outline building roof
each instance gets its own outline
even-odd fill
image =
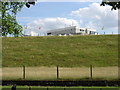
[[[50,32],[61,31],[65,31],[63,30],[67,29],[71,28],[69,29],[77,27],[75,26],[71,26],[69,27],[62,28],[51,30],[50,30],[46,32]]]
[[[66,29],[77,28],[79,27],[74,26],[70,26],[70,27],[61,28],[52,30],[47,31],[47,33],[52,32],[60,31],[64,31]],[[78,28],[80,29],[86,30],[87,29],[89,31],[97,31],[94,29],[88,28]]]
[[[78,29],[86,30],[87,29],[89,31],[97,31],[95,29],[89,28],[80,28]]]

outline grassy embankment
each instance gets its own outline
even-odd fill
[[[56,66],[58,65],[60,66],[59,70],[60,74],[59,77],[64,80],[79,80],[85,78],[89,78],[90,74],[89,65],[92,64],[94,68],[93,69],[93,79],[100,80],[104,79],[105,80],[117,79],[118,75],[118,67],[117,69],[118,61],[118,36],[116,35],[98,35],[94,36],[90,35],[92,36],[68,36],[64,37],[64,36],[60,37],[56,36],[38,37],[23,37],[15,38],[11,37],[7,38],[2,38],[3,52],[3,63],[2,61],[3,67],[3,79],[16,79],[21,80],[23,76],[22,75],[23,70],[21,66],[25,65],[26,67],[26,79],[31,80],[56,80]]]
[[[2,47],[3,45],[2,51],[3,49],[2,56],[3,63],[2,61],[3,67],[16,67],[23,66],[23,65],[31,67],[32,66],[56,66],[58,65],[62,67],[78,67],[87,66],[87,67],[91,64],[96,67],[116,66],[117,66],[118,62],[118,35],[98,35],[94,36],[90,35],[92,36],[64,36],[60,37],[56,36],[38,37],[23,37],[15,38],[11,37],[7,38],[2,38]]]

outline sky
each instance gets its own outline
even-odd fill
[[[72,2],[74,1],[68,2],[64,2],[58,1],[60,2],[54,2],[54,0],[53,0],[50,2],[46,1],[42,2],[37,1],[36,5],[29,7],[31,8],[24,7],[17,15],[17,19],[18,23],[24,27],[24,33],[28,35],[30,34],[34,36],[35,35],[43,35],[49,30],[61,28],[72,26],[76,26],[82,28],[91,28],[96,29],[99,34],[103,34],[104,32],[107,34],[113,34],[111,33],[117,34],[118,32],[118,11],[116,10],[111,10],[111,6],[100,6],[100,3],[102,2],[92,2],[90,1],[86,2],[83,0],[83,2]]]

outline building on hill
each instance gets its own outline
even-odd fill
[[[71,26],[71,27],[62,28],[48,31],[47,32],[48,37],[50,35],[60,35],[58,36],[63,35],[95,35],[96,34],[96,30],[95,29],[85,28],[79,28],[75,26]]]

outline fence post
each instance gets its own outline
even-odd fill
[[[16,84],[12,86],[11,90],[16,90]]]
[[[57,65],[57,81],[59,78],[59,67]]]
[[[93,75],[92,65],[90,65],[90,79],[94,78],[93,77],[92,75]]]
[[[31,87],[29,85],[29,90],[31,90]]]
[[[105,36],[105,31],[104,34]]]
[[[25,81],[26,76],[25,78],[26,75],[25,66],[23,66],[23,78]]]

